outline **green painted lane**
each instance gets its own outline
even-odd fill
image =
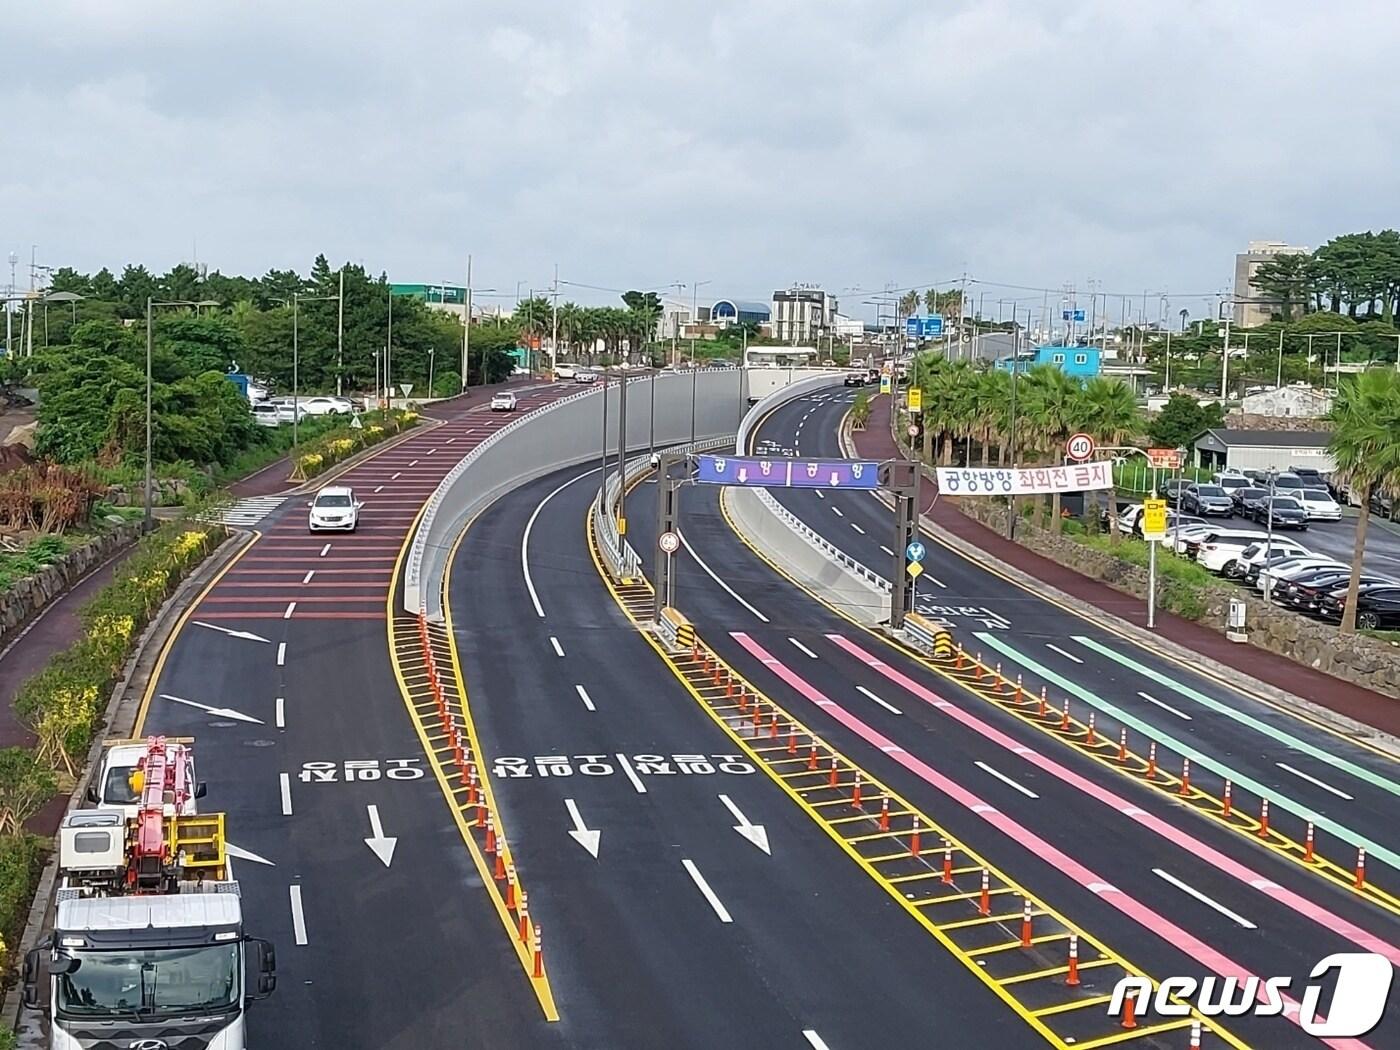
[[[1163,674],[1084,636],[1074,636],[1074,641],[1198,703],[1204,707],[1230,718],[1290,748],[1311,756],[1393,795],[1400,797],[1400,784],[1350,760],[1319,747],[1249,714],[1234,708],[1189,686],[1182,684]]]
[[[1325,830],[1356,847],[1365,848],[1369,856],[1382,860],[1400,872],[1400,855],[1338,822],[1228,766],[1191,745],[1144,721],[1069,679],[1046,667],[989,632],[974,632],[979,640],[1039,676],[1145,736],[1167,747],[1205,769],[1262,798],[1268,798],[1272,807],[1280,807],[1314,824],[1317,829]]]

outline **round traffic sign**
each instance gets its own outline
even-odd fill
[[[910,424],[907,429],[908,436],[912,438],[919,436],[919,430],[918,425]]]
[[[677,533],[673,532],[663,532],[658,539],[658,545],[661,550],[668,554],[672,554],[676,552],[680,545],[680,539]]]
[[[1096,446],[1093,437],[1086,433],[1081,432],[1075,434],[1068,439],[1065,446],[1067,456],[1076,461],[1083,461],[1089,459],[1094,453]]]
[[[921,562],[924,558],[926,554],[926,546],[920,541],[915,540],[910,542],[906,548],[906,555],[909,560],[915,562]]]

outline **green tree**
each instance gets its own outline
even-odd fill
[[[1140,421],[1135,395],[1122,381],[1101,377],[1093,377],[1085,384],[1082,395],[1083,425],[1086,431],[1094,437],[1097,444],[1110,447],[1123,447],[1139,432]],[[1107,492],[1110,542],[1117,543],[1120,538],[1117,526],[1116,492],[1111,486]]]
[[[1208,420],[1205,412],[1195,397],[1181,393],[1172,393],[1167,403],[1149,423],[1147,429],[1149,437],[1155,447],[1170,448],[1190,447],[1197,437],[1212,425]]]
[[[1376,493],[1396,494],[1400,489],[1400,375],[1389,369],[1373,369],[1342,382],[1328,418],[1334,428],[1328,449],[1336,465],[1334,477],[1351,488],[1360,501],[1361,513],[1357,523],[1351,569],[1341,626],[1342,634],[1353,634],[1357,626],[1357,602],[1369,520],[1369,504]],[[1375,627],[1376,623],[1369,618],[1362,626]]]
[[[1277,313],[1285,323],[1293,321],[1295,309],[1304,313],[1312,298],[1316,275],[1312,257],[1306,254],[1282,254],[1274,257],[1260,266],[1252,281],[1253,287],[1271,301]]]

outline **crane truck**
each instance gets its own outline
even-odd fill
[[[195,813],[194,799],[204,793],[193,777],[192,741],[151,736],[147,741],[115,741],[103,763],[101,796],[110,795],[111,769],[126,769],[128,793],[118,790],[119,804],[70,811],[59,830],[59,885],[52,933],[27,955],[23,968],[24,1004],[38,1009],[41,971],[49,973],[50,1050],[191,1048],[195,1050],[246,1050],[245,1013],[248,1002],[268,997],[276,988],[276,957],[271,943],[245,934],[238,883],[231,878],[224,838],[224,813]]]

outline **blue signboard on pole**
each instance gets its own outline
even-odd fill
[[[926,554],[926,547],[921,541],[915,540],[910,542],[906,548],[906,556],[909,561],[914,562],[921,562],[924,558]]]
[[[943,333],[943,319],[941,315],[932,315],[922,319],[922,334],[926,337],[940,337]]]
[[[906,317],[906,338],[911,339],[916,339],[920,337],[921,333],[921,319],[915,316]]]
[[[1062,321],[1086,322],[1086,311],[1082,309],[1064,309],[1062,312]]]
[[[817,460],[782,458],[760,458],[702,455],[697,457],[698,469],[696,480],[700,483],[756,487],[844,488],[873,490],[878,487],[878,461],[846,460]]]

